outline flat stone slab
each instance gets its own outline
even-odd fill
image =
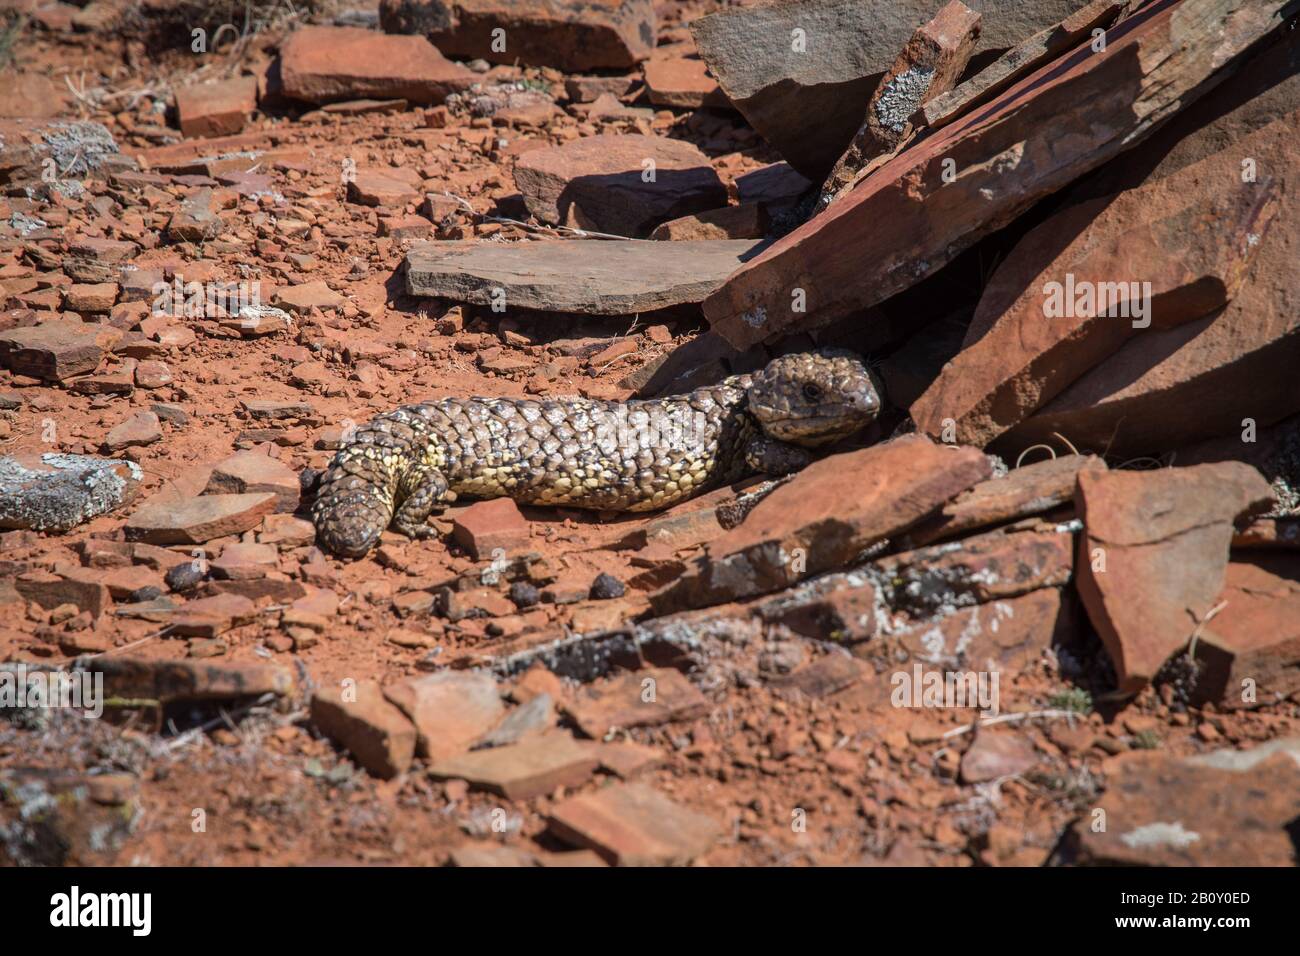
[[[599,763],[598,751],[591,745],[576,741],[566,733],[556,733],[526,740],[517,744],[472,752],[440,761],[430,768],[429,773],[433,779],[464,779],[477,788],[487,790],[513,800],[525,800],[552,792],[558,787],[574,787],[586,781],[595,771]]]
[[[684,865],[706,853],[722,834],[721,826],[711,818],[682,806],[652,788],[639,784],[619,784],[570,798],[554,808],[549,818],[550,831],[565,843],[593,850],[611,865],[626,866]]]
[[[438,297],[480,305],[492,305],[495,289],[503,290],[506,308],[604,315],[622,315],[700,302],[741,266],[746,254],[760,245],[751,240],[658,242],[584,241],[542,241],[514,243],[438,242],[415,246],[407,255],[407,289],[411,295]]]
[[[230,534],[241,534],[260,525],[263,517],[273,511],[277,500],[276,495],[268,492],[239,494],[216,494],[182,498],[154,497],[135,512],[127,522],[124,529],[127,539],[160,545],[185,544],[200,544]]]

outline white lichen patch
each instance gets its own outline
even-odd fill
[[[133,462],[66,454],[48,453],[41,456],[42,469],[30,468],[11,457],[0,458],[0,528],[13,528],[43,531],[65,531],[121,505],[126,498],[130,486],[140,481],[144,474]]]
[[[1130,849],[1153,849],[1167,847],[1183,849],[1200,840],[1200,834],[1187,830],[1180,821],[1170,822],[1157,822],[1145,825],[1121,835],[1120,840]]]
[[[900,135],[905,129],[909,118],[916,112],[933,81],[934,72],[932,68],[914,66],[895,77],[883,86],[874,106],[877,121],[882,127]]]

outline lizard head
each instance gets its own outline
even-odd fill
[[[873,421],[881,409],[881,402],[872,373],[860,357],[848,350],[827,348],[812,352],[787,355],[775,359],[754,375],[748,393],[748,406],[768,436],[778,440],[809,447],[825,444],[851,435]]]

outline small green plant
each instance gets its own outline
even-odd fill
[[[27,19],[25,15],[16,13],[6,18],[0,16],[0,69],[4,69],[15,61],[15,51],[20,37],[27,24]]]
[[[1093,708],[1091,693],[1079,687],[1070,687],[1052,695],[1049,699],[1049,704],[1052,708],[1082,714],[1089,714]]]
[[[1161,739],[1154,730],[1147,729],[1140,732],[1134,735],[1133,745],[1135,749],[1148,750],[1158,749],[1161,745]]]

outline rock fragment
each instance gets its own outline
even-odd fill
[[[124,528],[128,539],[158,545],[201,544],[216,538],[252,530],[260,525],[264,516],[273,512],[278,501],[275,493],[260,493],[203,495],[195,497],[172,497],[156,496],[145,503],[129,518]]]
[[[245,76],[211,83],[190,85],[178,89],[175,95],[178,118],[181,130],[188,137],[206,137],[232,135],[242,131],[250,114],[256,109],[257,82],[255,77]]]
[[[1269,486],[1253,467],[1235,462],[1141,472],[1079,472],[1076,505],[1085,526],[1077,561],[1078,589],[1089,616],[1113,661],[1121,690],[1136,691],[1152,679],[1171,655],[1186,646],[1210,613],[1223,587],[1234,522],[1266,511],[1274,502]]]
[[[1187,0],[1173,5],[1148,5],[1110,30],[1104,53],[1082,47],[1024,77],[981,109],[945,127],[890,160],[841,201],[755,256],[703,305],[713,329],[740,350],[784,334],[790,329],[824,325],[873,306],[924,278],[1047,195],[1134,146],[1176,112],[1228,76],[1222,66],[1279,27],[1283,0]],[[803,291],[804,312],[791,309],[795,288]],[[803,12],[805,3],[788,5]]]
[[[734,272],[755,243],[749,240],[718,240],[667,242],[556,240],[509,244],[466,241],[416,244],[407,255],[407,291],[414,296],[432,296],[487,306],[503,302],[504,308],[599,315],[628,315],[700,301]]]
[[[588,780],[599,765],[598,752],[589,745],[580,743],[562,731],[526,739],[516,744],[475,751],[440,761],[429,770],[433,779],[464,779],[472,785],[512,799],[523,800],[550,793],[558,788],[576,786]]]
[[[549,818],[550,830],[560,839],[574,846],[592,849],[611,865],[626,866],[684,865],[704,855],[721,836],[721,828],[711,818],[682,806],[655,790],[642,784],[627,783],[608,786],[593,793],[573,797],[553,808]]]
[[[67,531],[91,519],[128,503],[137,492],[144,473],[134,463],[67,454],[47,453],[0,458],[0,528],[22,528],[40,531]]]
[[[863,123],[823,185],[821,199],[824,206],[832,202],[872,160],[895,149],[910,133],[912,115],[929,100],[952,89],[970,61],[980,37],[981,15],[957,0],[950,0],[933,18],[917,29],[871,96]]]
[[[696,560],[678,580],[650,597],[658,612],[703,606],[774,591],[849,561],[869,545],[907,529],[991,473],[987,458],[972,449],[938,447],[921,436],[906,436],[869,448],[816,461],[757,504],[740,526],[708,544],[705,556]]]
[[[637,238],[646,235],[653,227],[666,220],[723,206],[727,200],[725,188],[703,153],[689,143],[652,136],[628,134],[598,134],[558,146],[526,152],[516,164],[514,177],[531,213],[541,221]]]
[[[414,726],[398,708],[386,700],[377,681],[356,681],[354,686],[320,688],[313,697],[311,704],[311,720],[316,727],[347,750],[361,766],[377,777],[388,779],[404,772],[410,767],[415,751],[417,734]]]
[[[465,59],[484,59],[491,63],[549,66],[567,72],[628,68],[649,56],[656,43],[656,15],[650,0],[443,0],[381,0],[380,23],[390,33],[426,35],[445,55]]]
[[[284,96],[315,103],[364,98],[381,99],[403,99],[415,105],[440,104],[449,94],[463,90],[476,82],[476,74],[446,59],[439,49],[420,36],[390,36],[363,29],[349,27],[307,26],[294,31],[281,48],[280,67]]]

